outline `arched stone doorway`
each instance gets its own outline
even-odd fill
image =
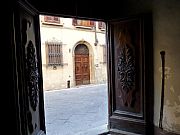
[[[82,85],[89,84],[90,82],[90,73],[89,58],[89,51],[88,47],[84,44],[80,44],[76,46],[75,51],[75,81],[76,85]]]

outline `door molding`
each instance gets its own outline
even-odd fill
[[[88,47],[84,44],[80,44],[78,45],[77,45],[74,51],[75,51],[75,77],[76,85],[81,85],[90,84],[90,68],[89,64],[90,66],[89,57],[89,51]]]
[[[109,100],[109,125],[110,133],[123,134],[131,134],[152,135],[151,131],[153,123],[153,75],[152,39],[152,21],[151,16],[147,15],[143,16],[130,17],[108,22],[107,24],[108,30],[107,34],[108,40],[108,78]]]
[[[90,84],[93,83],[94,83],[95,77],[95,72],[93,67],[94,63],[94,52],[92,47],[91,44],[84,40],[79,40],[81,41],[76,42],[72,49],[73,64],[73,74],[74,72],[73,80],[74,86],[76,84],[75,77],[75,49],[77,45],[81,44],[85,44],[89,50],[89,61],[90,75]]]

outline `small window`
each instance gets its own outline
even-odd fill
[[[93,28],[95,26],[95,22],[91,20],[81,20],[73,18],[72,23],[72,24],[77,27],[81,27],[84,28],[82,27],[87,28]]]
[[[61,65],[63,64],[63,60],[62,47],[62,43],[60,42],[48,42],[47,40],[46,44],[47,56],[47,64],[50,66],[56,66]]]
[[[105,22],[100,22],[102,21],[98,22],[98,27],[99,29],[104,31],[106,28]]]
[[[54,16],[49,16],[45,15],[43,21],[44,24],[48,24],[61,25],[60,17]]]
[[[107,61],[107,46],[105,45],[101,45],[101,46],[103,50],[103,54],[102,63],[106,63]]]

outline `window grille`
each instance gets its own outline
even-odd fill
[[[51,66],[55,66],[56,64],[56,66],[61,65],[63,64],[63,60],[62,47],[62,43],[60,42],[48,42],[47,40],[46,44],[47,52],[47,64]]]

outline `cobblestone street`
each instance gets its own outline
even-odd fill
[[[107,129],[108,115],[108,106],[107,89],[107,85],[105,84],[100,84],[98,85],[90,85],[82,86],[74,88],[64,89],[59,90],[47,91],[44,92],[45,108],[45,113],[46,127],[47,135],[98,135],[98,134],[106,131]]]

